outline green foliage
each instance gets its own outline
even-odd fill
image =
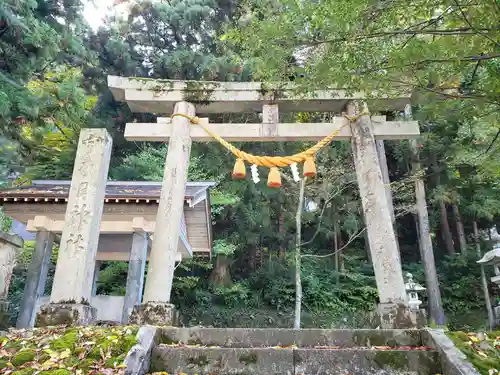
[[[14,138],[18,137],[18,127],[14,121],[21,122],[25,119],[36,119],[39,114],[38,99],[23,85],[36,76],[41,77],[54,66],[65,63],[82,64],[87,57],[87,52],[82,44],[82,35],[86,30],[86,26],[82,21],[81,9],[82,4],[79,0],[61,1],[43,1],[29,0],[25,1],[5,0],[0,5],[0,47],[3,57],[0,63],[0,134]]]
[[[6,216],[2,208],[0,206],[0,231],[8,232],[10,229],[12,224],[12,220],[10,217]]]
[[[213,252],[215,256],[220,255],[230,256],[234,255],[235,252],[237,248],[238,247],[233,244],[226,242],[228,241],[222,240],[215,240],[213,243]]]
[[[446,257],[438,266],[438,276],[442,293],[443,305],[447,315],[449,330],[463,330],[472,331],[479,328],[485,328],[486,324],[486,312],[481,281],[480,267],[477,263],[477,256],[472,252],[467,255],[459,255],[452,257]],[[422,264],[413,264],[403,267],[408,271],[412,273],[417,281],[425,286],[425,278]],[[494,295],[498,295],[498,289],[493,283],[490,287],[490,292]]]
[[[248,305],[249,300],[251,293],[250,289],[246,283],[242,282],[240,283],[235,283],[228,287],[217,287],[213,288],[212,292],[216,297],[215,302],[230,307],[244,306]]]

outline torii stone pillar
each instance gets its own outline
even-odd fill
[[[171,128],[172,132],[169,142],[165,165],[163,184],[157,213],[154,237],[149,261],[147,278],[144,292],[143,303],[134,307],[129,320],[131,324],[147,324],[168,325],[173,323],[174,307],[170,302],[171,292],[174,274],[176,254],[178,247],[183,211],[185,188],[187,177],[192,140],[190,136],[190,121],[183,117],[177,116],[172,118]],[[193,104],[186,102],[178,102],[174,107],[174,114],[180,113],[195,117],[195,108]]]
[[[381,323],[384,328],[401,328],[415,326],[409,315],[409,310],[406,305],[406,294],[399,251],[387,199],[375,141],[372,122],[369,115],[363,115],[351,124],[352,142],[352,147],[357,177],[367,230],[375,276],[380,299],[379,312],[381,319]],[[364,102],[350,102],[346,107],[348,116],[355,116],[368,110]]]
[[[49,326],[63,324],[83,325],[91,323],[95,320],[97,310],[90,305],[95,264],[95,258],[98,244],[108,171],[113,139],[105,129],[81,129],[65,217],[65,223],[61,239],[53,286],[49,304],[41,307],[36,319],[36,326]]]
[[[133,308],[141,303],[143,288],[145,268],[147,258],[148,240],[148,234],[143,231],[135,232],[133,234],[132,244],[129,259],[126,286],[126,291],[122,313],[122,324],[127,324]]]
[[[15,328],[22,329],[32,328],[35,320],[35,310],[38,297],[43,296],[44,291],[52,254],[53,244],[55,236],[54,233],[47,231],[38,231],[36,235],[35,247],[30,264],[28,268],[25,287],[18,317]]]

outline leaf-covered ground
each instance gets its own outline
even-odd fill
[[[123,374],[124,370],[123,362],[128,351],[136,342],[137,327],[122,326],[108,328],[94,327],[85,327],[69,328],[59,327],[42,329],[10,331],[6,337],[0,337],[0,373],[6,375],[116,375]]]
[[[466,355],[469,360],[482,375],[494,375],[500,372],[500,331],[493,331],[495,332],[483,333],[448,332],[448,335],[459,349]]]

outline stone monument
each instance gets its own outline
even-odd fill
[[[13,235],[0,231],[0,329],[6,328],[8,325],[8,304],[7,300],[10,282],[14,268],[16,264],[17,257],[23,247],[23,242],[22,238],[16,235]]]

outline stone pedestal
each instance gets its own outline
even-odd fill
[[[92,324],[96,319],[97,313],[97,309],[89,305],[76,303],[61,303],[59,304],[50,304],[42,306],[39,313],[37,315],[35,323],[36,327],[42,327],[63,325],[70,326],[83,326]]]
[[[148,302],[134,307],[129,319],[129,324],[136,325],[172,326],[177,325],[176,318],[175,306],[167,303],[162,303]]]
[[[426,326],[426,318],[424,310],[411,310],[406,304],[381,304],[378,305],[377,309],[374,313],[374,327],[379,327],[382,329],[401,329],[422,328]]]

